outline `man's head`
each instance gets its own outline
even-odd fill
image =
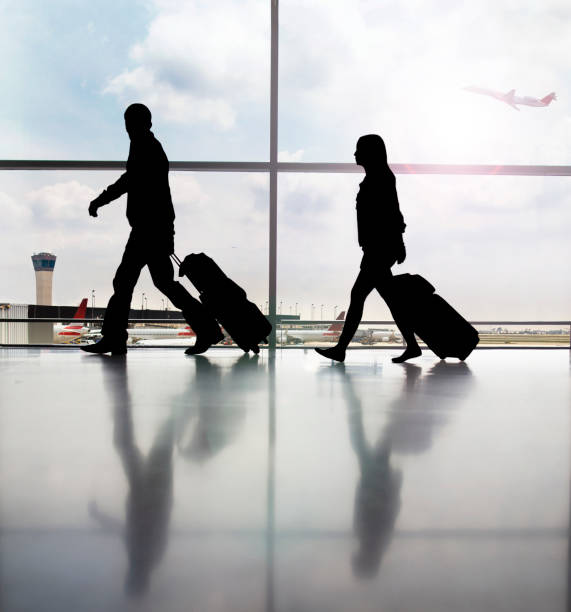
[[[149,131],[152,125],[152,119],[150,110],[143,104],[139,103],[134,103],[127,108],[124,115],[126,131],[128,132],[130,139]]]

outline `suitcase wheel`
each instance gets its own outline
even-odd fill
[[[251,351],[252,350],[254,354],[259,354],[260,350],[259,346],[256,344],[257,345],[252,345]]]

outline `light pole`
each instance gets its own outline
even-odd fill
[[[280,301],[279,306],[279,314],[282,314],[282,307],[283,301]]]
[[[266,314],[269,315],[269,302],[267,301],[265,302],[266,310]]]
[[[145,310],[149,309],[148,308],[147,303],[147,299],[146,295],[144,299],[145,303]]]
[[[163,298],[161,298],[162,308],[164,311],[165,309],[165,303]]]
[[[144,304],[145,294],[143,291],[141,301],[141,318],[144,318]]]
[[[323,320],[323,312],[324,304],[321,304],[321,320]]]
[[[295,306],[295,314],[297,317],[298,313],[298,304],[296,301]]]
[[[95,290],[93,289],[91,290],[92,304],[92,313],[91,318],[94,319],[94,310],[95,294]]]
[[[312,302],[311,307],[311,319],[314,320],[314,310],[315,306]]]
[[[333,318],[336,319],[337,315],[337,310],[338,306],[336,304],[334,307],[334,313]]]

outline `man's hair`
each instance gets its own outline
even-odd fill
[[[151,112],[148,107],[141,103],[134,103],[127,107],[125,111],[124,116],[126,119],[129,118],[137,122],[150,128],[152,124],[152,119]]]

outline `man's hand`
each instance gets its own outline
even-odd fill
[[[90,203],[88,211],[90,216],[94,217],[98,216],[97,212],[98,208],[102,205],[99,202],[98,198],[97,198],[90,202]]]

